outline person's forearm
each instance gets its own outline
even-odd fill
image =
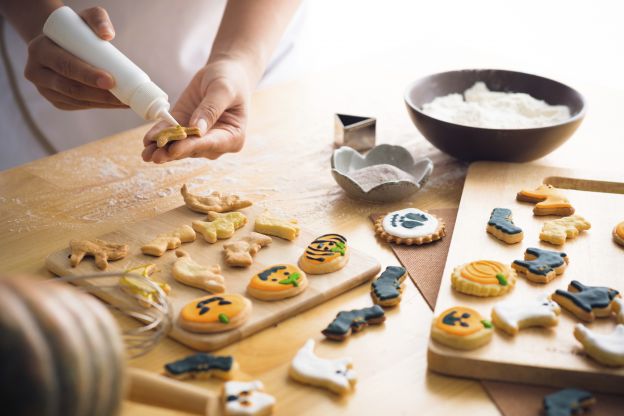
[[[227,4],[221,24],[208,61],[210,63],[223,59],[235,59],[243,62],[247,69],[253,86],[259,81],[286,27],[300,4],[300,0],[230,0]]]
[[[17,31],[20,35],[27,43],[40,34],[47,18],[52,11],[63,5],[62,0],[3,0],[0,4],[0,12]]]

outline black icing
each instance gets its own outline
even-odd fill
[[[489,219],[488,224],[489,226],[493,226],[504,233],[513,235],[522,232],[522,229],[514,224],[511,218],[512,216],[512,210],[505,208],[494,208]]]
[[[347,240],[344,236],[337,234],[324,234],[315,239],[312,243],[310,243],[306,249],[305,254],[307,259],[319,262],[323,262],[326,260],[322,257],[332,256],[334,253],[331,248],[338,242],[346,245]]]
[[[209,311],[210,309],[207,305],[214,302],[218,301],[218,305],[222,306],[231,304],[232,302],[229,301],[224,299],[224,298],[219,296],[215,296],[201,301],[197,303],[196,308],[200,308],[199,315],[202,315]]]
[[[403,267],[395,266],[388,266],[386,269],[372,284],[374,295],[380,300],[387,300],[399,297],[401,293],[400,290],[401,278],[407,272]]]
[[[166,364],[165,368],[168,373],[176,376],[187,373],[199,373],[212,370],[231,371],[234,360],[231,356],[221,356],[199,353],[171,363]]]
[[[259,273],[258,276],[261,280],[266,281],[270,275],[279,271],[280,270],[286,269],[286,266],[274,266]]]
[[[372,320],[376,320],[385,317],[384,310],[378,305],[374,305],[374,306],[357,310],[345,311],[340,312],[336,317],[322,332],[324,335],[347,335],[352,328],[357,330],[361,327],[367,325]]]
[[[393,227],[401,227],[409,229],[424,225],[422,224],[429,220],[427,216],[423,214],[419,213],[410,213],[403,215],[397,213],[391,214],[391,220],[390,222]]]
[[[456,326],[456,323],[463,327],[468,327],[469,325],[468,323],[463,321],[463,319],[468,319],[471,315],[465,312],[460,316],[456,316],[457,310],[453,310],[447,314],[442,318],[442,323],[449,326]]]
[[[567,291],[559,289],[556,290],[555,295],[564,297],[570,300],[577,306],[586,312],[591,313],[593,308],[607,308],[613,300],[619,293],[618,291],[610,288],[597,286],[586,286],[574,279],[570,284]]]
[[[528,255],[535,257],[533,260],[515,260],[514,264],[526,269],[533,274],[542,275],[546,275],[564,264],[567,255],[566,253],[547,250],[536,248],[527,248],[525,252],[525,257]]]
[[[586,407],[593,402],[593,397],[591,393],[585,390],[573,389],[563,389],[552,394],[545,396],[543,400],[543,405],[545,416],[569,416],[578,413],[579,408]]]

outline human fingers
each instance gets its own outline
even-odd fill
[[[115,36],[115,32],[111,21],[107,12],[104,8],[96,6],[82,11],[79,14],[96,34],[102,39],[108,41],[112,40]]]
[[[191,138],[170,144],[167,154],[171,161],[188,157],[203,157],[211,159],[215,159],[226,153],[238,152],[242,149],[244,142],[244,135],[241,129],[231,126],[224,128],[218,128],[212,129],[205,135],[198,138]]]
[[[203,92],[203,99],[191,115],[189,126],[198,127],[202,135],[206,134],[217,122],[223,113],[230,107],[236,96],[236,92],[234,88],[226,78],[216,78],[210,82]]]
[[[112,104],[88,102],[69,97],[51,89],[43,87],[37,87],[40,94],[49,101],[57,108],[64,110],[74,110],[92,108],[120,108],[119,105]]]

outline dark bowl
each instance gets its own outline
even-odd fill
[[[559,82],[531,74],[504,70],[475,69],[445,72],[428,76],[416,81],[408,87],[404,98],[410,116],[413,122],[425,138],[441,151],[462,160],[491,160],[515,162],[527,162],[547,155],[568,140],[581,123],[585,114],[585,100],[577,91]],[[484,82],[490,90],[497,91],[526,93],[551,105],[565,105],[569,107],[571,116],[567,121],[543,127],[514,129],[495,129],[466,126],[440,120],[423,113],[422,106],[437,97],[455,93],[462,93],[479,81]]]

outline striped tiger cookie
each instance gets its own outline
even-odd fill
[[[349,250],[347,244],[347,240],[343,235],[331,233],[333,234],[325,234],[318,237],[308,245],[298,262],[300,268],[308,274],[324,274],[333,272],[342,269],[347,263],[349,259]]]

